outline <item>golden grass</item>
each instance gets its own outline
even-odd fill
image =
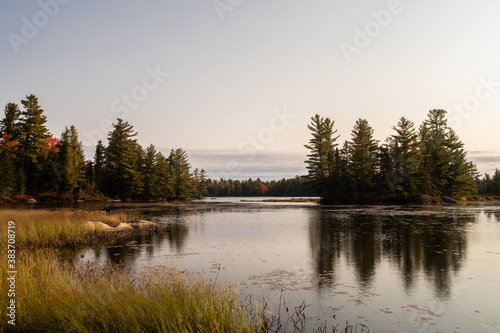
[[[7,234],[7,221],[15,221],[16,242],[19,248],[24,249],[43,247],[51,247],[55,248],[64,247],[73,247],[89,242],[94,238],[102,233],[102,230],[91,230],[83,224],[87,221],[100,221],[112,225],[136,218],[133,213],[107,213],[103,211],[63,210],[0,210],[0,234]],[[7,239],[5,236],[0,239],[0,246],[5,248]]]
[[[119,267],[101,267],[93,263],[78,266],[60,258],[59,249],[64,247],[82,245],[97,236],[103,231],[94,231],[84,226],[84,222],[88,220],[117,223],[135,218],[126,213],[116,214],[94,211],[0,210],[0,244],[3,250],[0,254],[0,304],[0,332],[29,332],[33,331],[70,332],[263,332],[266,319],[264,315],[256,312],[255,307],[242,305],[236,287],[217,286],[200,278],[183,275],[175,270],[168,270],[140,274],[127,272]],[[12,326],[6,321],[9,298],[8,272],[7,237],[7,221],[15,221],[16,272],[15,296],[16,306],[16,325]]]
[[[24,332],[29,331],[111,332],[263,332],[263,317],[239,302],[237,287],[223,286],[216,287],[203,279],[182,275],[176,270],[167,270],[159,272],[148,272],[132,280],[122,269],[117,267],[105,268],[92,264],[76,267],[71,264],[61,262],[54,251],[45,249],[22,254],[17,257],[16,300],[16,326],[12,326],[3,319],[0,323],[0,331]],[[8,288],[6,282],[7,272],[6,265],[1,265],[0,293],[7,296]],[[8,299],[3,296],[0,300],[0,315],[6,319]],[[0,260],[6,263],[6,255],[2,253]]]

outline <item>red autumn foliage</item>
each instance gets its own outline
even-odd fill
[[[55,152],[55,153],[59,152],[60,148],[56,145],[59,143],[59,139],[58,139],[54,137],[48,137],[46,140],[46,144],[44,145],[44,149],[45,149],[49,152]]]
[[[0,152],[14,152],[18,143],[19,142],[15,140],[11,140],[12,136],[13,135],[10,135],[5,132],[0,140]]]

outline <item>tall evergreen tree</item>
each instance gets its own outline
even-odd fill
[[[203,169],[201,169],[197,181],[197,197],[200,198],[204,197],[206,195],[207,189],[207,180],[206,171]]]
[[[335,170],[336,164],[334,160],[335,156],[335,149],[338,144],[336,142],[339,136],[334,136],[337,131],[333,129],[334,123],[331,119],[321,117],[317,114],[311,118],[311,123],[307,126],[313,137],[309,140],[309,144],[305,146],[310,152],[306,161],[308,172],[308,178],[310,182],[311,192],[324,198],[331,200],[335,191],[339,184],[333,182],[338,171]]]
[[[417,163],[417,156],[419,145],[417,133],[413,122],[402,116],[399,120],[397,125],[392,127],[392,128],[396,133],[392,135],[386,140],[389,147],[389,153],[392,160],[393,174],[392,180],[396,191],[406,194],[416,194],[417,190],[415,180],[415,175]]]
[[[66,127],[62,133],[59,143],[59,162],[62,167],[57,169],[63,172],[57,176],[61,182],[59,189],[61,194],[65,197],[75,195],[80,188],[81,184],[85,177],[85,161],[82,142],[79,140],[76,128],[72,125],[70,128]]]
[[[378,147],[376,155],[375,165],[376,171],[376,177],[375,181],[377,188],[376,188],[379,193],[390,191],[390,192],[394,192],[396,189],[396,182],[393,164],[390,154],[390,149],[387,144],[383,144]]]
[[[169,165],[170,166],[171,180],[173,191],[174,197],[177,199],[188,199],[192,197],[192,186],[190,170],[191,166],[188,161],[188,155],[183,149],[179,148],[175,150],[172,149],[168,159]]]
[[[171,170],[168,160],[161,152],[157,152],[155,156],[155,164],[158,170],[159,179],[158,182],[161,186],[159,195],[160,195],[164,198],[174,197],[174,193],[172,181]]]
[[[446,182],[443,190],[446,195],[453,196],[459,196],[469,194],[476,191],[474,181],[477,171],[474,164],[469,163],[466,158],[467,154],[464,149],[464,145],[459,139],[455,132],[451,129],[449,129],[446,136],[445,144],[447,148],[450,159],[449,168],[448,166]]]
[[[93,167],[94,173],[94,179],[96,186],[99,191],[102,191],[104,182],[105,172],[104,168],[105,164],[105,148],[101,140],[98,140],[95,151],[94,158],[94,163]]]
[[[18,143],[17,141],[11,139],[12,136],[5,131],[0,139],[0,195],[5,195],[7,196],[15,194],[16,190],[17,182],[15,163],[15,155]]]
[[[491,185],[489,188],[489,194],[496,195],[500,195],[500,170],[496,169],[491,180]]]
[[[352,181],[355,187],[355,195],[358,192],[365,193],[369,191],[373,188],[373,178],[375,174],[375,165],[377,149],[378,149],[377,142],[373,137],[373,130],[365,119],[358,119],[355,124],[351,134],[349,174]]]
[[[9,103],[5,106],[4,113],[4,118],[0,122],[0,135],[4,133],[11,135],[12,140],[18,140],[20,135],[19,120],[21,115],[21,111],[18,105],[14,103]]]
[[[474,184],[474,180],[477,176],[477,171],[475,165],[466,160],[466,153],[463,148],[463,144],[453,130],[447,126],[446,111],[439,109],[429,110],[428,117],[420,128],[420,148],[418,158],[420,163],[418,167],[418,173],[420,184],[420,192],[435,196],[447,195],[448,196],[458,196],[472,193],[475,191]]]
[[[447,153],[445,144],[447,130],[446,111],[439,109],[435,109],[428,112],[428,117],[420,127],[419,133],[421,145],[418,158],[420,162],[418,170],[420,185],[420,192],[434,196],[442,196],[446,181],[450,157]]]
[[[44,182],[43,168],[44,150],[47,145],[47,140],[51,135],[45,125],[47,117],[43,114],[44,110],[39,106],[38,99],[35,95],[29,95],[21,102],[25,109],[21,113],[21,117],[19,121],[19,141],[20,175],[20,180],[22,191],[26,185],[26,189],[30,192],[38,192]]]
[[[133,131],[133,126],[119,118],[116,124],[113,124],[113,129],[108,136],[108,146],[105,151],[106,184],[105,189],[108,194],[122,198],[131,198],[134,193],[140,188],[142,177],[140,172],[137,168],[137,158],[138,142],[133,138],[138,134]]]
[[[158,159],[158,154],[153,144],[147,147],[144,153],[144,165],[143,169],[144,179],[144,188],[143,195],[147,198],[151,198],[161,196],[163,187],[161,180],[162,176]]]

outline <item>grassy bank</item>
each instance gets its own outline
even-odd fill
[[[0,331],[14,331],[19,332],[36,331],[97,332],[259,332],[261,324],[258,315],[250,312],[240,304],[236,287],[222,286],[216,287],[203,279],[183,276],[174,270],[148,273],[132,278],[125,272],[117,267],[103,268],[92,264],[77,268],[68,263],[61,262],[55,251],[46,249],[21,253],[17,258],[16,301],[16,326],[12,326],[1,320]],[[8,287],[5,283],[7,275],[5,265],[1,265],[2,269],[1,294],[6,296]],[[0,303],[0,315],[6,319],[7,298],[2,297]],[[6,263],[6,256],[2,255],[1,261]]]
[[[17,246],[23,250],[45,247],[46,248],[76,247],[80,245],[90,244],[98,240],[102,236],[102,230],[92,230],[83,225],[87,221],[100,221],[112,225],[116,225],[121,222],[125,222],[135,218],[134,213],[116,213],[110,214],[103,211],[61,210],[0,210],[0,234],[7,235],[7,221],[15,221],[16,240]],[[0,244],[5,247],[6,238],[0,240]]]
[[[71,332],[260,332],[265,322],[265,317],[255,312],[255,307],[247,307],[241,304],[236,287],[215,285],[203,279],[182,275],[175,270],[158,271],[141,274],[126,272],[118,267],[102,267],[92,264],[81,267],[60,259],[60,248],[78,246],[102,237],[102,231],[86,228],[83,222],[90,220],[116,224],[135,218],[128,214],[110,214],[94,211],[0,210],[1,253],[0,258],[0,295],[9,295],[7,260],[7,220],[15,221],[16,249],[15,268],[17,272],[15,285],[16,327],[6,323],[7,307],[10,297],[0,297],[0,332],[60,331]]]

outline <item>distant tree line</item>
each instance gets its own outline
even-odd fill
[[[306,147],[310,152],[306,161],[308,172],[308,182],[313,194],[321,196],[325,202],[349,201],[364,201],[385,196],[394,199],[409,200],[424,195],[435,197],[447,196],[457,198],[478,192],[478,188],[483,193],[497,194],[500,175],[496,172],[492,179],[487,175],[480,181],[476,166],[468,160],[464,145],[456,134],[447,124],[446,110],[434,109],[429,112],[426,120],[416,129],[413,122],[404,117],[400,118],[397,124],[391,128],[395,131],[382,144],[374,138],[374,131],[366,119],[358,119],[353,127],[350,140],[346,140],[339,146],[333,120],[315,115],[308,126],[312,136]]]
[[[136,141],[137,133],[128,122],[118,119],[108,134],[106,146],[101,140],[97,144],[93,160],[86,160],[75,126],[66,127],[58,139],[51,134],[45,125],[47,120],[36,96],[30,95],[21,101],[22,109],[16,103],[9,103],[5,106],[3,118],[0,122],[0,197],[9,198],[28,196],[50,200],[96,199],[105,197],[144,200],[164,198],[183,200],[208,196],[295,196],[318,195],[328,202],[347,199],[357,201],[367,197],[388,195],[397,198],[407,199],[421,195],[458,197],[474,193],[500,195],[500,173],[497,169],[492,177],[487,174],[480,180],[475,164],[467,160],[463,144],[453,130],[447,126],[446,110],[431,110],[426,120],[417,129],[414,123],[404,117],[393,127],[394,133],[381,144],[373,136],[374,131],[365,119],[356,120],[350,140],[346,140],[340,147],[333,120],[315,115],[308,126],[313,136],[306,146],[310,152],[307,160],[308,176],[275,181],[247,180],[208,180],[205,171],[196,169],[192,172],[187,153],[182,149],[173,149],[166,157],[152,145],[144,148]]]
[[[500,170],[496,169],[493,175],[494,176],[490,176],[488,173],[485,173],[484,178],[476,181],[476,186],[478,190],[478,194],[485,195],[495,195],[500,196]]]
[[[261,181],[259,177],[255,180],[250,179],[241,181],[232,179],[226,180],[223,179],[217,180],[208,179],[206,183],[206,196],[233,196],[237,197],[244,196],[308,196],[306,179],[302,177],[296,176],[295,178],[267,181]]]
[[[0,122],[0,196],[6,197],[25,196],[33,196],[43,199],[63,199],[70,200],[84,198],[97,198],[105,196],[123,199],[151,199],[158,198],[183,200],[202,197],[206,190],[206,171],[196,169],[191,174],[187,153],[181,149],[172,150],[167,158],[152,145],[142,148],[135,138],[137,134],[128,122],[118,119],[108,137],[106,146],[101,140],[96,145],[94,160],[85,160],[82,144],[78,137],[78,132],[74,126],[66,127],[62,133],[60,139],[55,138],[45,126],[47,120],[36,96],[30,95],[21,101],[23,111],[14,103],[7,103],[4,117]]]

